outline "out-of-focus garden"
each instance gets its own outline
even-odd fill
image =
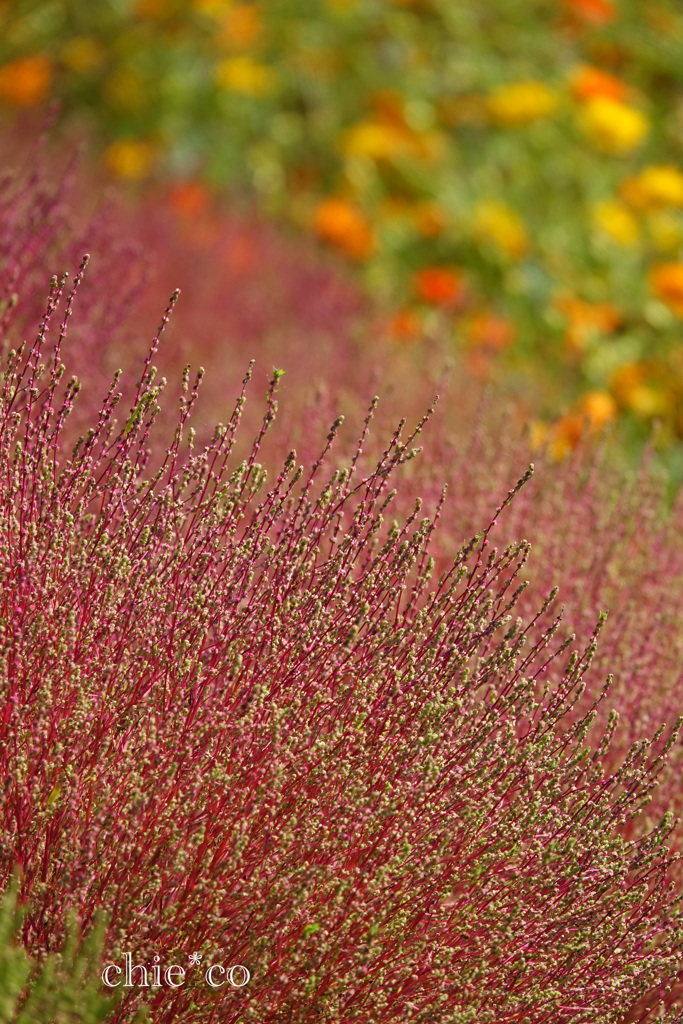
[[[350,264],[378,313],[362,345],[384,346],[403,359],[407,348],[419,353],[439,339],[475,379],[495,382],[512,398],[533,448],[546,447],[560,460],[584,437],[613,424],[624,450],[635,453],[650,434],[675,479],[683,474],[683,10],[675,0],[272,0],[110,0],[106,3],[6,0],[0,3],[0,98],[5,122],[58,104],[57,127],[84,133],[109,174],[142,190],[165,187],[169,205],[193,227],[218,196],[240,210],[253,201],[286,232],[296,229]]]
[[[683,4],[669,0],[0,0],[0,791],[0,1022],[106,1021],[200,1024],[241,1021],[348,1024],[477,1020],[478,1024],[682,1024],[683,602]],[[220,994],[198,971],[184,988],[147,979],[145,964],[210,961],[218,955],[251,975]],[[111,983],[100,972],[134,955],[141,983]]]

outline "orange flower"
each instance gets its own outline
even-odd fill
[[[549,433],[551,456],[559,462],[563,459],[577,446],[584,432],[585,426],[585,417],[580,413],[571,413],[562,417],[554,424]]]
[[[169,197],[169,206],[180,216],[186,218],[194,218],[206,210],[209,198],[206,190],[200,183],[188,181],[175,184],[172,188]]]
[[[472,350],[466,353],[465,360],[465,365],[469,374],[479,380],[486,381],[491,378],[492,368],[491,353],[483,350]]]
[[[392,89],[381,89],[374,93],[371,98],[372,107],[377,119],[381,120],[385,122],[390,122],[401,126],[405,126],[405,99],[400,92]]]
[[[657,265],[650,270],[648,277],[650,288],[657,298],[675,312],[679,317],[683,317],[683,262],[669,262]]]
[[[564,295],[556,298],[555,305],[565,317],[567,321],[566,341],[570,348],[576,351],[582,351],[592,337],[611,333],[621,324],[621,318],[618,310],[611,303],[590,303],[576,297],[568,295]]]
[[[388,323],[388,333],[391,338],[398,341],[407,341],[415,339],[419,335],[421,328],[421,320],[416,310],[409,307],[405,307],[396,311]]]
[[[588,65],[580,65],[570,77],[570,86],[572,94],[577,101],[586,102],[598,97],[606,97],[621,102],[627,101],[629,93],[629,88],[621,79],[601,69]]]
[[[496,351],[508,346],[515,338],[515,326],[507,319],[487,311],[483,311],[475,315],[468,325],[467,336],[470,344],[478,348]]]
[[[448,306],[456,304],[464,297],[464,285],[461,273],[457,269],[435,266],[431,266],[422,269],[415,276],[413,281],[415,292],[421,300],[434,305]]]
[[[565,5],[571,14],[585,24],[597,27],[606,26],[615,20],[618,12],[614,0],[565,0]]]
[[[242,3],[228,9],[216,33],[216,40],[230,49],[248,49],[256,45],[260,40],[263,30],[262,14],[260,9],[255,3]]]
[[[583,394],[579,404],[580,411],[588,418],[590,431],[600,431],[605,425],[617,416],[617,405],[613,397],[607,391],[597,390]]]
[[[373,251],[374,241],[370,225],[363,211],[350,201],[339,197],[331,197],[321,202],[314,214],[313,225],[315,232],[322,238],[335,246],[352,258],[362,260],[367,259]]]
[[[419,233],[427,237],[436,237],[443,233],[448,223],[447,213],[441,205],[434,201],[424,200],[417,203],[413,210],[414,223]]]
[[[562,416],[544,435],[549,443],[549,450],[554,459],[561,461],[575,448],[584,436],[598,433],[617,415],[618,407],[613,397],[606,391],[591,391],[582,396],[575,410]]]
[[[619,401],[637,415],[643,418],[649,418],[663,413],[667,410],[668,399],[666,394],[646,381],[647,375],[647,367],[641,362],[622,365],[613,375],[611,383],[611,388]]]
[[[49,91],[52,79],[52,65],[50,59],[43,55],[36,55],[17,59],[0,67],[0,100],[18,106],[32,106],[42,101]]]
[[[239,229],[230,239],[225,252],[224,266],[232,273],[245,275],[254,271],[257,267],[259,255],[255,237],[248,229]]]
[[[621,366],[613,373],[610,385],[611,389],[620,401],[625,404],[628,404],[630,395],[634,389],[640,387],[643,383],[646,371],[642,362],[633,362]]]

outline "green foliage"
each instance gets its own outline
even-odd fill
[[[17,907],[18,882],[15,878],[0,900],[0,1024],[99,1024],[108,1020],[118,1000],[115,995],[104,995],[97,965],[101,958],[105,924],[101,914],[87,936],[83,939],[74,915],[69,916],[65,941],[62,952],[49,954],[39,963],[31,957],[21,943],[20,931],[25,909]],[[143,1008],[135,1019],[135,1024],[140,1024],[147,1018]]]

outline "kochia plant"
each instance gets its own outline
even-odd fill
[[[396,523],[386,518],[400,476],[428,417],[406,436],[401,422],[382,451],[371,438],[373,399],[356,449],[335,457],[336,420],[312,465],[300,466],[293,451],[268,487],[260,455],[276,414],[279,370],[271,376],[262,426],[245,460],[233,457],[251,365],[231,416],[198,451],[190,424],[202,374],[183,376],[178,427],[166,447],[152,442],[163,381],[155,384],[156,337],[145,360],[132,405],[117,419],[118,377],[103,400],[97,420],[72,450],[62,440],[79,385],[65,373],[61,350],[83,265],[69,294],[55,278],[35,343],[6,353],[0,397],[0,593],[2,822],[0,865],[3,883],[19,868],[22,895],[32,901],[23,926],[23,943],[38,958],[60,947],[71,908],[87,930],[98,907],[110,915],[105,961],[180,964],[187,971],[183,985],[129,986],[110,1020],[123,1024],[147,1001],[155,1024],[446,1022],[557,1024],[654,1020],[679,969],[682,929],[677,899],[668,881],[670,817],[633,841],[619,835],[646,802],[676,733],[635,744],[616,769],[605,769],[613,720],[596,747],[586,741],[593,715],[608,687],[597,684],[588,714],[577,712],[601,624],[580,644],[562,635],[552,592],[528,621],[513,618],[528,544],[492,547],[493,529],[529,473],[506,495],[489,524],[435,577],[431,554],[446,493],[424,517],[419,503]],[[188,958],[193,952],[209,963],[246,965],[249,984],[212,989]]]

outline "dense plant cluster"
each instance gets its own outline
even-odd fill
[[[97,210],[94,185],[72,169],[61,184],[36,171],[36,152],[29,148],[24,165],[31,172],[7,177],[0,201],[1,280],[5,340],[15,347],[31,332],[44,304],[44,267],[72,266],[88,238],[98,272],[85,277],[79,291],[79,315],[70,327],[71,350],[79,353],[79,375],[86,389],[65,426],[74,442],[97,416],[99,399],[116,367],[135,360],[140,333],[154,327],[160,289],[183,288],[159,363],[169,380],[180,375],[185,358],[205,364],[209,371],[203,383],[203,415],[196,423],[202,443],[210,438],[213,420],[226,414],[225,380],[242,373],[247,349],[262,366],[285,365],[288,371],[279,383],[288,409],[262,456],[272,473],[293,446],[306,463],[318,457],[310,423],[346,412],[348,422],[340,428],[346,445],[354,443],[352,424],[362,419],[364,398],[379,389],[384,399],[375,415],[378,435],[393,430],[392,407],[418,418],[437,389],[443,396],[432,420],[429,456],[411,464],[412,487],[435,504],[446,478],[452,495],[442,513],[437,562],[476,532],[529,459],[528,445],[514,419],[491,400],[481,409],[459,365],[447,380],[442,369],[448,347],[434,343],[429,355],[405,348],[400,358],[376,342],[376,330],[356,292],[332,267],[320,266],[304,244],[280,237],[257,216],[217,207],[187,209],[174,192],[146,196],[143,207],[118,204]],[[506,543],[527,535],[533,541],[532,575],[547,590],[560,585],[567,629],[581,637],[591,630],[600,610],[610,610],[596,657],[601,675],[616,675],[611,699],[621,714],[621,743],[626,746],[678,717],[683,691],[681,674],[682,642],[676,625],[683,613],[683,560],[680,499],[666,512],[662,482],[645,462],[638,477],[629,482],[613,464],[616,450],[612,446],[557,469],[535,456],[541,472],[527,484],[497,529]],[[654,793],[653,814],[661,816],[670,805],[683,814],[677,777],[681,747],[676,745],[668,772],[669,781]],[[239,456],[248,454],[246,436],[260,425],[256,403],[244,410],[243,440],[235,439]],[[396,498],[401,515],[411,513],[408,490]],[[174,430],[174,409],[167,403],[164,429]],[[520,607],[531,616],[535,599],[524,593]],[[132,402],[134,381],[130,378],[123,395]],[[53,165],[64,162],[58,151],[49,153]],[[100,275],[112,284],[102,289],[96,281]]]
[[[362,267],[366,281],[390,308],[385,329],[399,347],[443,330],[479,376],[503,375],[513,389],[524,393],[528,376],[543,383],[534,395],[535,439],[562,458],[584,434],[620,417],[627,425],[626,438],[644,437],[654,419],[662,422],[661,442],[681,437],[680,402],[683,386],[678,336],[683,308],[683,181],[681,135],[683,14],[676,0],[536,0],[522,4],[442,0],[132,0],[113,5],[5,0],[0,6],[0,104],[17,111],[57,95],[68,114],[96,129],[110,170],[131,180],[167,173],[177,178],[179,202],[201,203],[207,186],[258,195],[269,211],[287,216]]]
[[[2,772],[0,871],[4,887],[18,868],[22,898],[30,899],[21,941],[41,961],[62,946],[70,911],[87,931],[98,909],[110,916],[104,959],[119,964],[126,950],[151,967],[155,957],[189,968],[182,988],[128,989],[109,1019],[122,1024],[146,1001],[158,1024],[258,1021],[455,1021],[527,1022],[650,1021],[675,998],[682,932],[669,852],[673,823],[669,814],[643,824],[641,812],[664,770],[676,736],[673,719],[653,736],[615,751],[616,719],[603,716],[605,676],[596,674],[597,612],[581,643],[567,633],[555,608],[556,591],[528,599],[522,574],[530,545],[502,538],[533,479],[479,481],[458,514],[482,517],[463,546],[452,501],[434,480],[449,441],[437,433],[429,472],[420,479],[415,447],[430,412],[409,431],[403,421],[381,442],[373,399],[357,443],[340,445],[341,423],[309,410],[305,442],[316,454],[302,462],[275,436],[280,370],[271,375],[263,418],[252,445],[239,445],[251,365],[226,423],[194,435],[201,375],[183,374],[176,431],[160,438],[158,412],[165,384],[155,372],[159,330],[137,379],[123,373],[95,404],[96,381],[82,394],[65,367],[81,310],[90,352],[98,352],[97,305],[79,305],[88,279],[84,260],[71,288],[55,277],[34,343],[5,338],[0,407],[1,522],[0,573]],[[246,964],[251,981],[240,989],[211,990],[187,961],[194,951],[213,962]],[[67,428],[81,402],[95,414],[78,441]],[[584,519],[596,512],[596,478],[581,483]],[[424,508],[414,497],[416,482],[426,483]],[[593,569],[595,593],[605,584]]]
[[[133,409],[115,421],[117,394],[111,388],[96,424],[69,455],[60,449],[60,429],[74,401],[75,384],[62,382],[61,331],[49,348],[45,338],[62,293],[56,284],[36,344],[7,358],[2,395],[4,712],[3,870],[21,865],[23,891],[33,902],[23,930],[28,944],[46,953],[60,940],[63,911],[73,907],[87,923],[95,905],[111,912],[110,958],[132,948],[150,964],[154,954],[225,953],[251,970],[250,990],[216,995],[194,984],[179,993],[153,995],[158,1020],[306,1020],[314,1005],[319,1020],[497,1020],[622,1020],[624,1010],[676,971],[679,917],[666,886],[668,819],[633,843],[615,834],[641,808],[673,737],[657,757],[647,742],[633,748],[616,773],[605,776],[599,753],[584,745],[590,717],[571,718],[595,644],[569,652],[546,602],[530,623],[511,619],[527,544],[490,549],[490,526],[434,581],[428,547],[439,512],[384,527],[391,477],[411,455],[421,424],[404,440],[398,427],[374,469],[363,468],[364,433],[350,462],[323,477],[336,427],[315,464],[304,471],[292,453],[267,492],[257,454],[275,415],[277,373],[270,383],[263,425],[248,458],[236,466],[230,458],[245,390],[228,422],[198,454],[184,435],[199,386],[185,375],[178,430],[157,470],[146,474],[147,445],[160,392],[148,354]],[[544,672],[560,661],[559,686],[543,686]],[[126,1020],[139,993],[123,1003],[116,1020]]]

